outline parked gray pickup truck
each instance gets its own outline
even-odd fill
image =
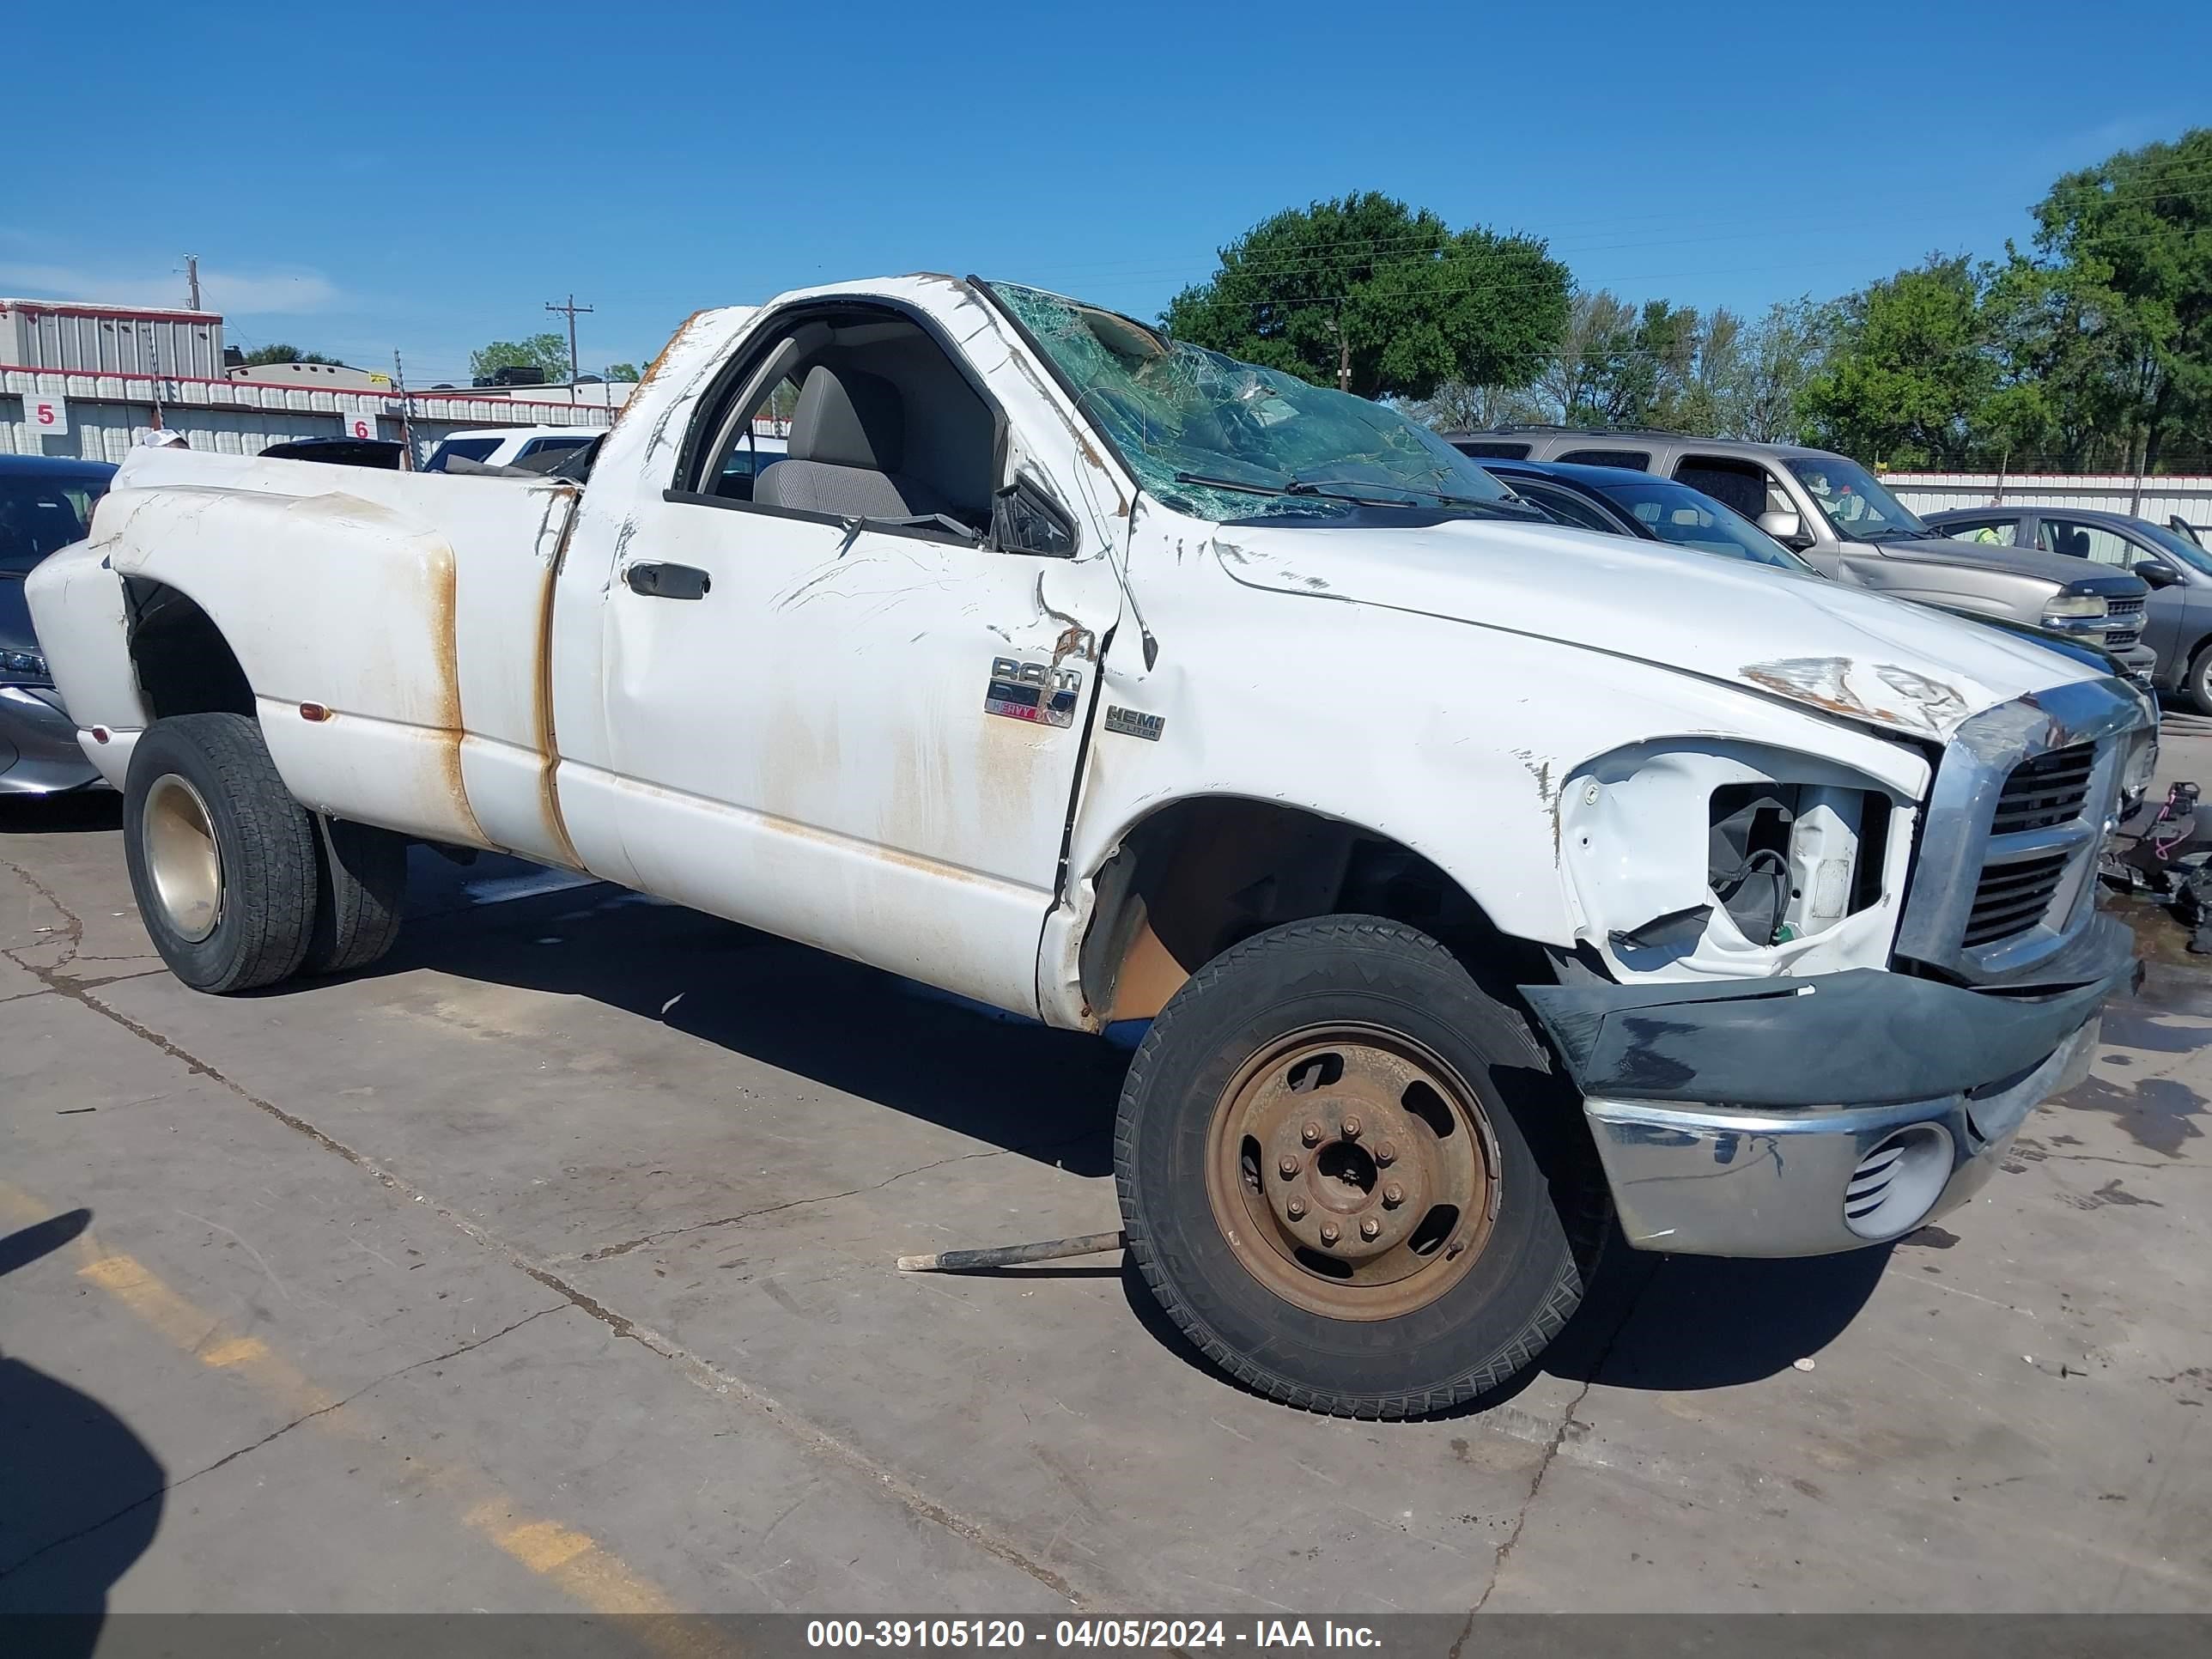
[[[1474,459],[1519,459],[1630,468],[1673,478],[1724,503],[1802,555],[1824,574],[1901,598],[2080,635],[2115,655],[2137,680],[2147,684],[2158,659],[2142,639],[2148,587],[2124,569],[2085,568],[2083,561],[2036,549],[1948,539],[1923,523],[1855,460],[1814,448],[1692,437],[1656,430],[1523,426],[1445,434],[1454,446]]]

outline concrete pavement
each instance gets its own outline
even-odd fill
[[[1123,1056],[1100,1042],[992,1017],[888,976],[618,890],[489,860],[467,871],[418,854],[413,921],[395,956],[367,975],[225,1000],[186,992],[153,958],[131,905],[110,805],[7,811],[0,842],[0,1489],[30,1498],[0,1506],[0,1608],[96,1599],[128,1609],[689,1609],[827,1612],[1608,1609],[2203,1609],[2212,1607],[2212,986],[2161,915],[2133,913],[2154,962],[2146,998],[2112,1016],[2094,1079],[2032,1118],[2003,1173],[1969,1209],[1889,1249],[1808,1263],[1620,1257],[1543,1369],[1486,1411],[1412,1425],[1319,1419],[1252,1399],[1197,1365],[1120,1263],[1105,1257],[962,1279],[896,1275],[897,1254],[1114,1226],[1108,1128]],[[2167,764],[2211,779],[2212,738],[2171,737]]]

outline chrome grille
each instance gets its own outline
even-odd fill
[[[1951,736],[1924,805],[1921,838],[1896,946],[1898,954],[1973,985],[2007,983],[2065,948],[2093,915],[2095,856],[2118,797],[2123,762],[2138,732],[2155,720],[2143,692],[2119,678],[2111,678],[2058,684],[1970,716]]]
[[[2074,854],[2069,850],[1986,866],[1978,884],[1961,942],[1970,947],[1991,944],[2031,927],[2043,920]]]
[[[2095,764],[2095,746],[2087,744],[2041,755],[2014,768],[2003,784],[1996,803],[1990,833],[1996,835],[2045,828],[2069,821],[2078,815],[2087,794]]]
[[[2140,637],[2146,601],[2138,599],[2112,599],[2107,600],[2107,619],[2111,624],[2105,632],[2103,642],[2108,649],[2124,649],[2132,647]]]

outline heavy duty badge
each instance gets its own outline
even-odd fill
[[[994,658],[992,663],[984,707],[987,713],[1018,720],[1063,727],[1072,725],[1081,681],[1081,671],[1041,663],[1024,663],[1013,659]]]
[[[1109,705],[1107,709],[1104,722],[1107,731],[1152,741],[1159,741],[1165,720],[1163,715]]]

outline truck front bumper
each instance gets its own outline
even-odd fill
[[[2099,1010],[2111,994],[2132,989],[2141,975],[2126,927],[2099,915],[2083,936],[2039,969],[2036,983],[1994,993],[1875,970],[1729,985],[1522,987],[1584,1096],[1584,1109],[1626,1237],[1634,1247],[1676,1253],[1770,1257],[1828,1254],[1894,1238],[1965,1203],[1985,1182],[2033,1106],[2085,1079],[2099,1038]]]

